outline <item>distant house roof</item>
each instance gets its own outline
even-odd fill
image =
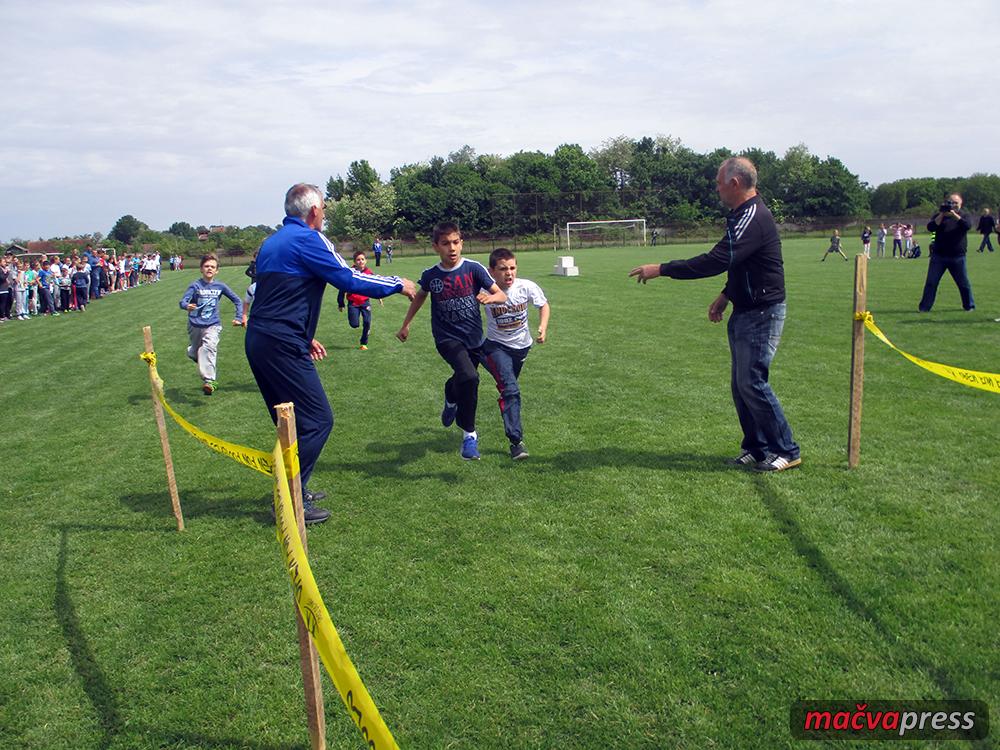
[[[20,245],[16,244],[11,244],[5,249],[5,254],[17,255],[29,253],[30,251],[26,248]]]

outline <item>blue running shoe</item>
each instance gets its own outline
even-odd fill
[[[462,458],[466,460],[481,460],[476,437],[468,436],[463,439],[461,454]]]
[[[445,399],[445,404],[441,414],[441,421],[444,427],[450,427],[454,422],[457,414],[458,404],[449,404]]]

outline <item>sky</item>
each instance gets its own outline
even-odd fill
[[[986,0],[970,0],[960,5],[905,1],[677,0],[446,2],[431,0],[287,3],[268,0],[100,3],[0,0],[0,240],[49,238],[108,230],[126,213],[161,231],[176,221],[239,226],[280,223],[284,191],[297,181],[323,185],[357,159],[367,159],[386,180],[392,167],[421,162],[470,146],[480,155],[552,150],[572,142],[589,151],[609,138],[669,135],[698,152],[757,146],[780,153],[802,142],[819,157],[834,156],[872,186],[904,177],[947,177],[1000,171],[1000,98],[994,80],[997,61],[996,7]]]

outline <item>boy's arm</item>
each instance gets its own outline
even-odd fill
[[[550,306],[548,301],[539,308],[540,312],[540,318],[537,336],[537,340],[539,344],[544,344],[546,340],[547,330],[550,314]]]
[[[417,291],[409,307],[401,327],[396,336],[401,342],[405,342],[409,334],[409,325],[416,314],[423,305],[426,300],[428,293],[422,290]]]
[[[196,290],[196,286],[193,282],[185,292],[180,301],[179,305],[182,310],[188,311],[196,308],[196,304],[192,308],[192,299]]]
[[[239,326],[243,325],[243,300],[230,289],[227,285],[223,284],[223,294],[233,302],[236,308],[232,322],[234,326]]]
[[[499,287],[495,282],[489,288],[489,293],[481,291],[475,298],[482,304],[501,304],[507,302],[507,296]]]
[[[339,290],[337,298],[337,304],[339,311],[343,311],[345,307],[345,298],[346,294],[343,290]]]

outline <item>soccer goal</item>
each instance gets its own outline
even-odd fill
[[[646,245],[647,240],[645,219],[626,219],[624,220],[610,220],[567,222],[563,231],[566,251],[576,247],[619,245]]]

